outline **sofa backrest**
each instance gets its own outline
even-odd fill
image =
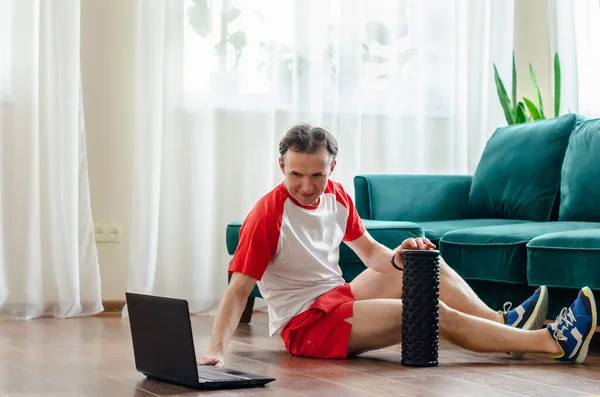
[[[600,222],[600,119],[578,121],[570,138],[562,168],[560,193],[559,220],[564,221],[579,221]]]
[[[354,183],[356,198],[356,207],[361,218],[378,220],[419,222],[456,219],[462,219],[469,217],[468,196],[472,177],[468,175],[416,175],[394,174],[380,174],[378,175],[359,175],[354,178]]]
[[[471,211],[481,218],[517,219],[535,221],[548,221],[556,219],[556,201],[559,195],[563,162],[571,134],[576,123],[582,119],[579,115],[569,114],[560,117],[513,125],[497,129],[487,143],[474,175],[469,196],[469,206]]]

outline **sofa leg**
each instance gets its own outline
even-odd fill
[[[247,302],[245,309],[241,316],[240,323],[250,323],[253,311],[254,304],[255,300],[255,296],[249,296]]]

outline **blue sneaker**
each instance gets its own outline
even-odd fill
[[[507,301],[504,305],[504,310],[500,312],[504,323],[509,326],[526,330],[534,330],[543,328],[546,317],[548,305],[548,292],[546,286],[539,286],[531,297],[515,308],[511,310],[512,303]],[[526,353],[520,352],[510,352],[511,358],[520,358]]]
[[[590,342],[594,334],[597,322],[597,316],[595,300],[592,292],[588,287],[584,287],[578,294],[577,298],[569,308],[563,308],[554,323],[548,324],[547,329],[561,348],[562,353],[552,356],[555,360],[579,363],[583,363],[587,355]]]

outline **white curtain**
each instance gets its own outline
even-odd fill
[[[463,174],[473,172],[485,143],[493,130],[504,122],[493,79],[493,63],[505,77],[510,75],[513,35],[513,2],[501,0],[405,0],[220,0],[138,0],[136,15],[136,104],[134,202],[129,290],[187,298],[193,312],[206,313],[213,311],[226,285],[226,271],[229,260],[225,246],[226,223],[242,220],[257,200],[282,180],[277,164],[277,143],[287,128],[300,120],[326,127],[339,139],[340,151],[338,166],[333,176],[353,194],[353,176],[364,173],[428,173]]]
[[[26,319],[41,316],[67,317],[94,314],[102,311],[99,269],[95,245],[87,176],[85,137],[81,98],[79,48],[79,0],[45,1],[0,0],[0,317]]]
[[[600,2],[596,0],[552,0],[549,4],[549,24],[551,35],[551,47],[552,55],[557,52],[560,58],[562,83],[561,106],[562,112],[572,112],[581,114],[588,117],[600,117],[600,72],[600,41]]]

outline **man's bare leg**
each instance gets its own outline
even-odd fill
[[[440,261],[440,299],[450,307],[464,313],[498,322],[503,322],[500,313],[490,308],[482,301],[465,281],[441,258]],[[366,269],[350,283],[352,291],[356,300],[379,299],[399,299],[402,294],[402,272],[398,270],[397,274],[383,274],[370,269]]]
[[[477,352],[486,352],[490,353],[511,351],[534,352],[554,354],[560,353],[560,348],[546,329],[527,331],[507,326],[485,319],[463,313],[440,302],[439,311],[440,336],[465,349]],[[353,324],[348,348],[349,356],[394,345],[401,343],[402,333],[402,304],[400,300],[394,299],[375,299],[355,301],[353,308],[354,313],[352,318],[345,320]]]

